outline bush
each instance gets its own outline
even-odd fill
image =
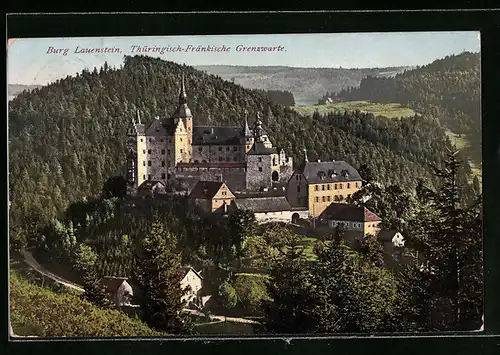
[[[218,293],[219,303],[220,303],[222,307],[227,308],[227,309],[232,308],[236,305],[237,301],[237,295],[235,290],[231,284],[229,282],[225,281],[220,285],[218,289]]]
[[[263,278],[256,276],[242,275],[237,277],[234,283],[234,289],[236,292],[238,298],[238,302],[243,307],[253,310],[257,310],[260,306],[261,302],[269,299],[266,286]]]

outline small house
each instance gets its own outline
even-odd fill
[[[206,214],[217,213],[227,213],[228,209],[235,197],[231,190],[229,188],[224,182],[216,181],[199,181],[194,187],[188,196],[191,205],[198,208]]]
[[[243,197],[238,196],[238,197],[234,202],[234,207],[237,209],[247,210],[253,212],[258,223],[279,222],[291,223],[293,218],[298,219],[301,213],[303,218],[307,215],[300,211],[292,210],[292,209],[285,196],[265,196]]]
[[[145,180],[137,189],[137,196],[140,197],[148,197],[152,198],[156,195],[161,195],[166,193],[166,187],[163,182],[154,180]]]
[[[110,300],[118,306],[123,306],[130,305],[133,295],[133,291],[131,285],[127,282],[127,278],[123,277],[104,277],[101,281],[102,286],[109,296]]]
[[[200,272],[197,271],[191,267],[184,267],[182,270],[184,275],[181,281],[181,289],[187,289],[186,294],[182,297],[181,301],[186,303],[188,305],[191,303],[200,303],[201,298],[199,293],[202,287],[202,283],[203,279]]]

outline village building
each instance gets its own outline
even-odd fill
[[[304,163],[300,170],[293,173],[288,182],[287,193],[287,197],[292,207],[307,207],[310,217],[317,217],[321,215],[325,209],[333,203],[339,204],[346,202],[346,199],[360,189],[362,185],[362,179],[357,170],[347,163],[343,161],[325,161],[309,162],[306,154]]]
[[[134,195],[145,180],[160,181],[166,185],[169,180],[174,179],[182,182],[183,186],[190,191],[199,180],[224,182],[235,191],[252,190],[256,191],[266,187],[271,187],[273,182],[287,182],[293,172],[293,162],[291,157],[287,157],[283,149],[279,150],[273,145],[258,114],[251,129],[246,118],[240,127],[201,126],[193,124],[194,118],[187,104],[187,96],[183,75],[177,108],[171,116],[155,117],[147,126],[142,122],[139,114],[131,121],[127,130],[127,171],[128,193]]]
[[[158,195],[162,195],[166,193],[166,189],[165,184],[160,181],[149,180],[145,180],[137,189],[137,196],[140,197],[146,197],[153,198]]]
[[[358,232],[363,237],[369,235],[376,236],[381,229],[380,225],[382,221],[381,218],[367,208],[362,206],[356,206],[351,204],[331,203],[322,213],[319,220],[327,222],[329,228],[335,228],[342,225],[346,231],[353,231]]]
[[[307,211],[304,209],[292,209],[286,197],[287,196],[268,196],[238,197],[234,202],[235,208],[253,212],[258,223],[280,222],[289,223],[296,221],[300,218],[307,216]]]
[[[181,301],[188,305],[192,303],[198,305],[202,305],[209,299],[206,297],[202,299],[200,292],[201,288],[202,290],[203,279],[200,272],[197,271],[191,267],[182,267],[183,277],[180,284],[182,289],[186,291],[184,295],[181,299]]]
[[[196,208],[204,214],[219,213],[223,214],[227,213],[229,207],[236,197],[224,182],[208,181],[198,181],[188,196],[188,200],[191,208]]]
[[[127,281],[127,278],[123,277],[105,277],[101,279],[101,285],[105,291],[108,295],[110,300],[117,306],[126,306],[130,305],[132,300],[133,294],[133,290],[131,286]]]

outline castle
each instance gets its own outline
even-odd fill
[[[193,124],[193,117],[187,103],[187,97],[183,74],[177,108],[171,116],[157,117],[147,126],[142,121],[138,112],[137,120],[132,119],[127,130],[127,178],[129,193],[134,194],[143,183],[160,182],[166,185],[173,179],[182,183],[183,187],[189,190],[199,181],[223,181],[234,191],[257,191],[272,187],[276,183],[286,183],[293,173],[293,162],[291,157],[287,157],[283,149],[279,151],[274,147],[267,134],[258,115],[251,130],[246,117],[241,127],[199,126]]]

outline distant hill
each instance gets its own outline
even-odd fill
[[[443,127],[458,135],[466,135],[469,142],[468,147],[465,148],[475,163],[479,164],[481,160],[481,124],[480,91],[481,87],[480,78],[480,53],[465,52],[458,55],[447,56],[424,66],[387,78],[369,76],[361,81],[359,86],[348,88],[337,93],[336,100],[364,100],[382,103],[399,103],[407,106],[420,113],[438,120]]]
[[[13,99],[16,95],[25,90],[32,90],[32,89],[41,87],[41,85],[34,85],[14,84],[8,84],[8,99],[9,101]]]
[[[239,66],[217,65],[209,65],[207,66],[195,66],[196,69],[212,74],[250,89],[254,89],[288,91],[292,92],[295,99],[295,103],[299,106],[316,104],[321,97],[327,92],[335,93],[350,86],[355,86],[359,85],[362,79],[369,75],[375,76],[390,77],[413,67],[370,68],[366,69],[320,68],[307,68],[280,66]]]

